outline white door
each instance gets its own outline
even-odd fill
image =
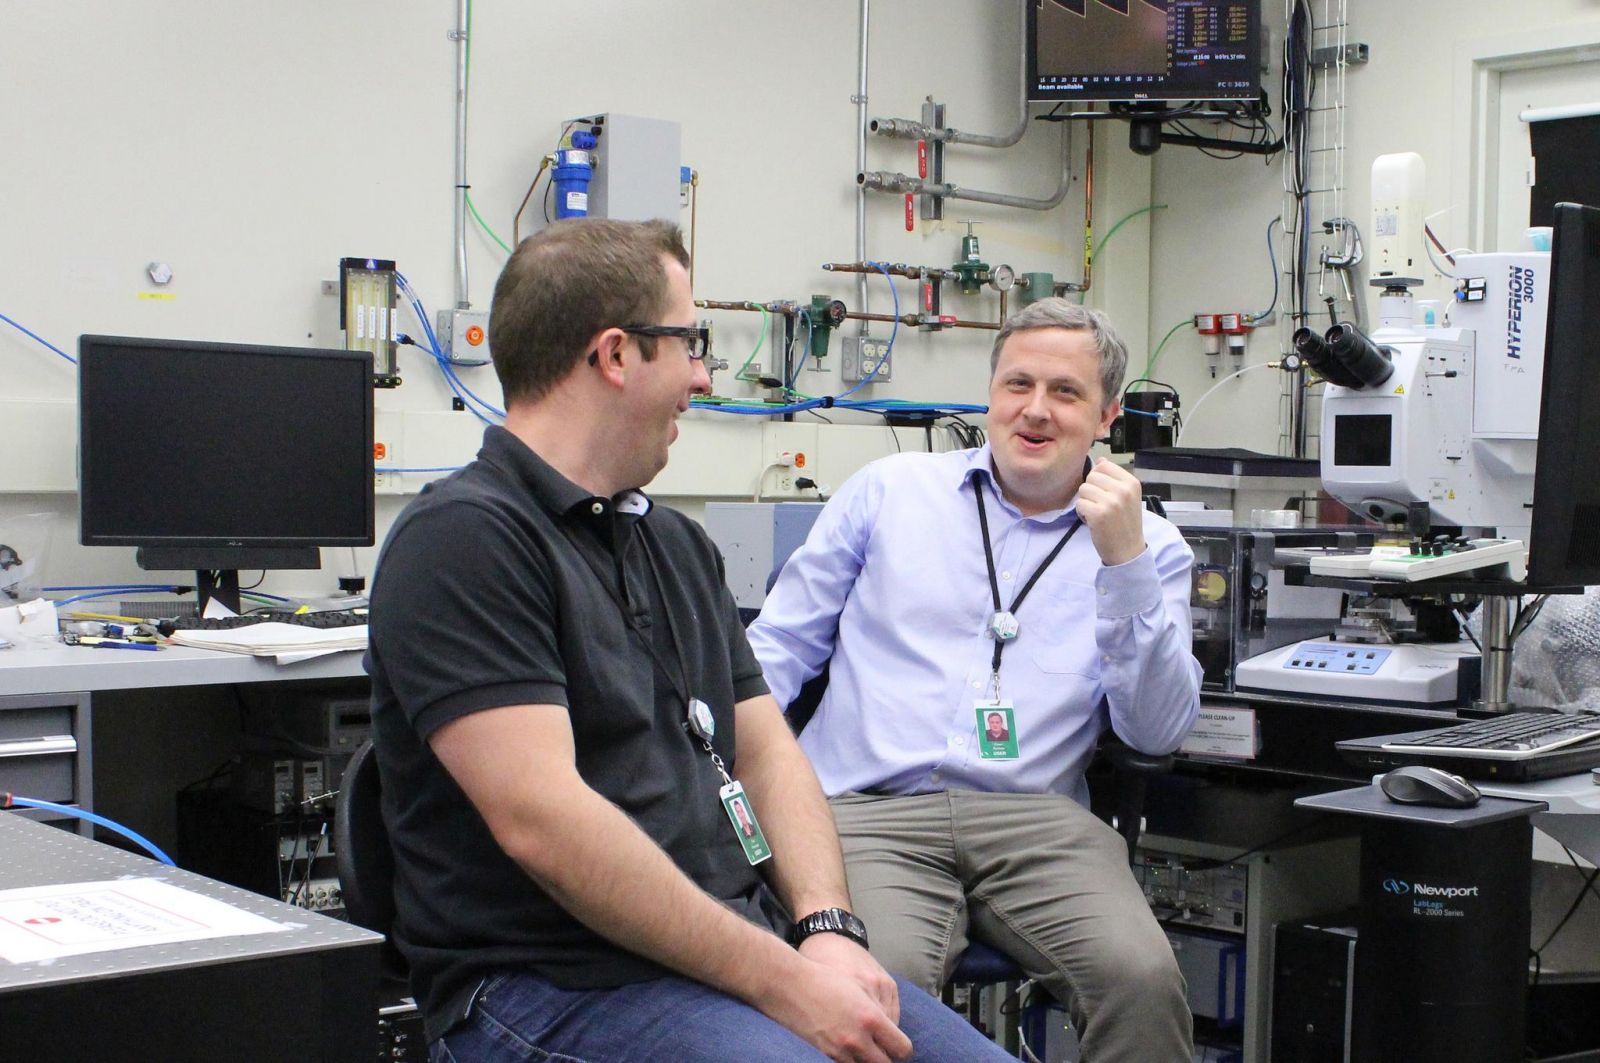
[[[1500,102],[1497,133],[1498,158],[1490,162],[1497,176],[1491,246],[1474,250],[1507,251],[1521,250],[1529,216],[1533,165],[1528,124],[1518,117],[1525,110],[1592,104],[1600,113],[1600,62],[1592,60],[1501,72],[1500,79]]]

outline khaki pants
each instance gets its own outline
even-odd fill
[[[1125,843],[1118,834],[1075,801],[1054,795],[955,792],[899,797],[844,793],[831,802],[842,842],[854,909],[867,925],[873,953],[886,968],[937,994],[968,944],[969,930],[1008,956],[1069,1008],[1087,1063],[1191,1061],[1192,1022],[1174,955],[1128,867]]]

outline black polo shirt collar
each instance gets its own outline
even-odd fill
[[[534,498],[553,514],[571,517],[602,532],[613,526],[611,515],[617,514],[640,519],[649,512],[654,503],[639,489],[628,489],[609,499],[594,495],[565,477],[514,434],[500,426],[492,426],[485,430],[483,446],[478,457],[525,484]],[[630,528],[635,520],[620,522]]]

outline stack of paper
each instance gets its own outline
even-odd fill
[[[178,630],[170,638],[176,644],[199,648],[278,658],[280,664],[347,650],[365,650],[368,640],[368,626],[360,625],[332,628],[318,628],[274,622],[269,622],[228,629],[212,630]]]

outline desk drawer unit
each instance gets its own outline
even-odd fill
[[[0,696],[0,792],[87,808],[91,807],[91,781],[89,695],[85,693]],[[42,819],[56,819],[57,814],[35,810],[17,810],[17,814]]]

